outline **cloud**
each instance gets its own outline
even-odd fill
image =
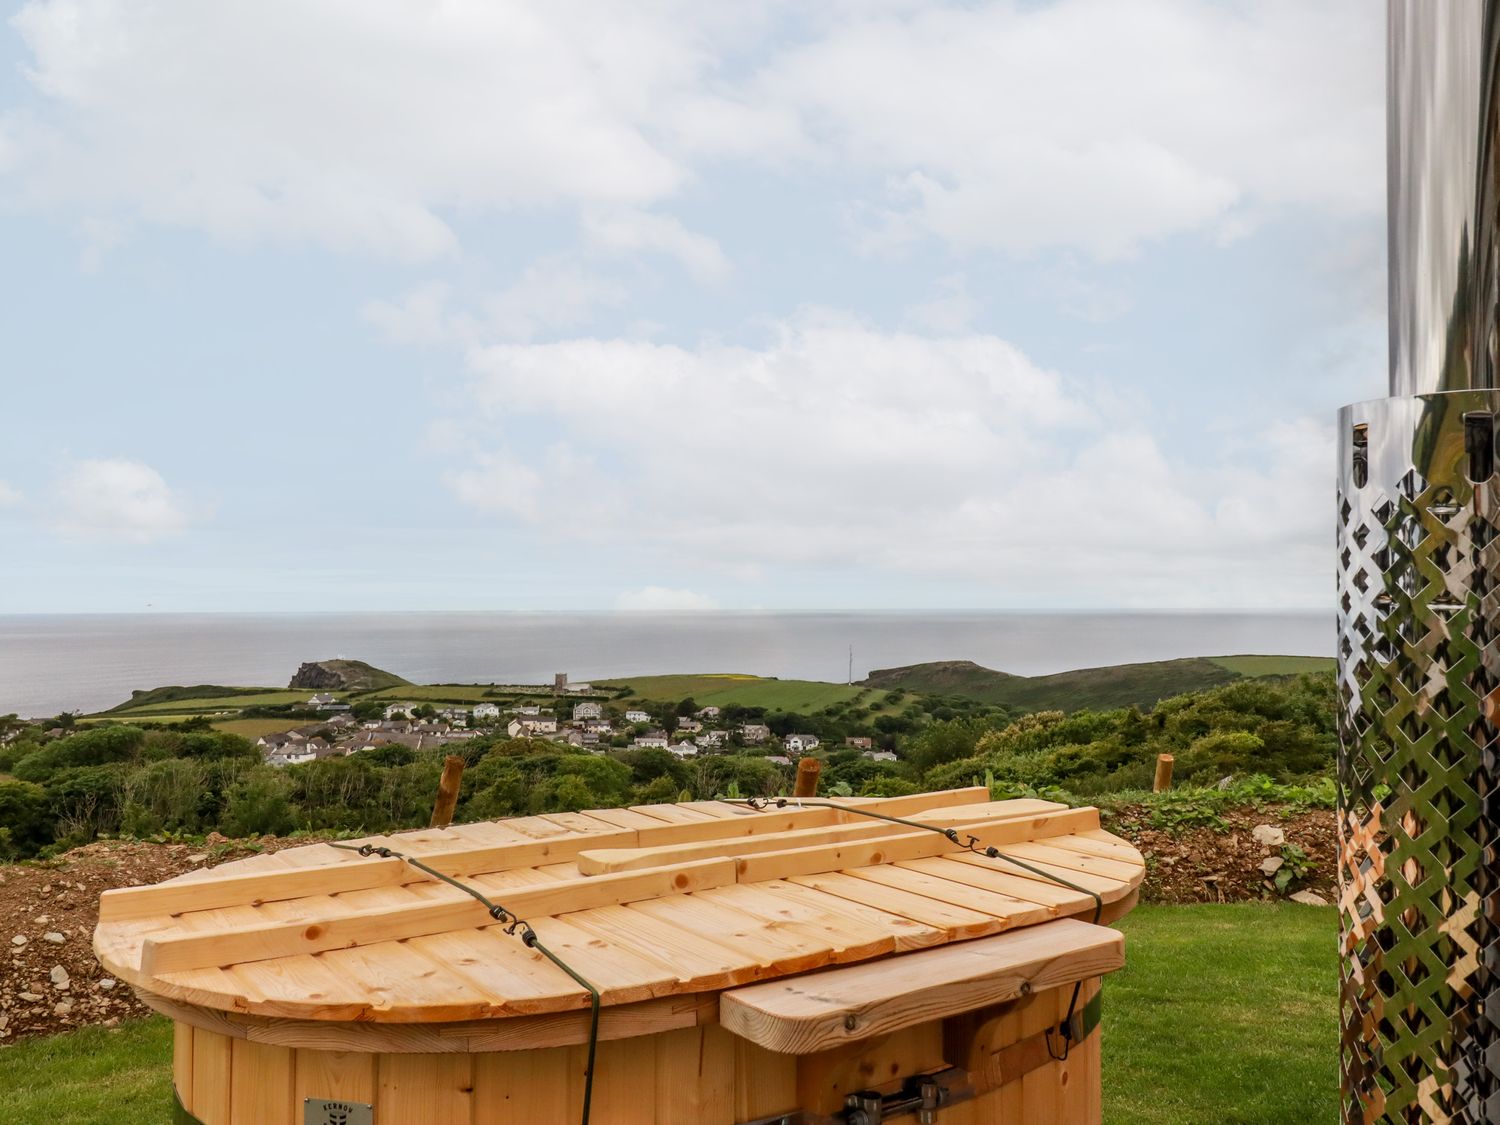
[[[846,193],[859,240],[872,247],[935,237],[962,249],[1028,254],[1060,246],[1107,258],[1130,254],[1144,242],[1187,232],[1237,238],[1281,207],[1308,206],[1336,215],[1377,215],[1383,203],[1382,14],[1369,0],[1267,0],[1254,4],[1151,0],[831,5],[709,5],[680,0],[634,5],[509,0],[416,6],[392,0],[312,5],[276,0],[137,6],[122,0],[30,0],[11,20],[31,53],[25,71],[35,96],[0,119],[0,194],[24,205],[80,211],[105,232],[139,220],[201,229],[223,239],[314,242],[342,251],[424,260],[458,252],[463,219],[478,214],[573,208],[591,245],[620,253],[667,253],[703,281],[723,279],[729,266],[719,245],[664,210],[711,175],[829,173]]]
[[[650,251],[662,253],[677,259],[689,273],[699,281],[710,283],[722,281],[730,271],[730,264],[715,240],[688,230],[674,218],[635,210],[615,210],[608,212],[597,212],[584,216],[584,232],[593,245],[615,252]]]
[[[547,538],[652,552],[668,564],[731,577],[764,570],[877,571],[922,581],[961,579],[1005,604],[1243,605],[1320,604],[1327,570],[1326,513],[1332,438],[1327,428],[1298,422],[1194,464],[1172,460],[1160,448],[1148,424],[1099,387],[1074,383],[1038,366],[1008,342],[983,334],[931,336],[883,331],[833,313],[810,312],[778,325],[760,348],[705,343],[695,348],[621,339],[495,345],[471,351],[473,413],[529,440],[494,442],[449,473],[446,482],[459,500],[479,512]]]
[[[637,590],[623,592],[616,598],[615,608],[622,611],[641,612],[703,612],[718,609],[719,605],[715,599],[690,590],[653,586],[647,586]]]
[[[17,506],[22,502],[22,494],[15,488],[4,481],[0,479],[0,509]]]
[[[1269,0],[1248,6],[1171,0],[1062,0],[1044,5],[1001,0],[992,3],[908,5],[868,18],[831,21],[822,35],[778,54],[756,77],[763,98],[797,115],[811,148],[839,166],[884,178],[884,192],[864,195],[851,212],[867,246],[877,249],[932,235],[961,248],[1028,254],[1054,247],[1078,248],[1104,259],[1129,254],[1148,240],[1199,230],[1238,237],[1280,206],[1310,206],[1334,215],[1378,215],[1384,202],[1383,11],[1361,0]]]
[[[186,504],[155,469],[137,461],[122,459],[93,459],[77,461],[56,481],[54,523],[58,531],[68,536],[122,541],[143,544],[183,532],[190,522]]]

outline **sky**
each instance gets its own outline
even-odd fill
[[[1331,608],[1334,411],[1386,392],[1383,6],[1363,0],[830,0],[826,3],[530,0],[155,0],[37,0],[0,9],[0,613],[465,609],[577,610]]]

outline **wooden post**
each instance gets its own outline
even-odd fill
[[[810,798],[816,796],[821,768],[821,760],[810,757],[803,757],[799,760],[794,792],[794,797]]]
[[[1157,760],[1153,788],[1153,792],[1162,792],[1170,789],[1173,770],[1174,758],[1172,754],[1160,753]]]
[[[429,827],[445,827],[451,823],[459,796],[462,774],[465,767],[465,761],[461,756],[451,755],[446,758]]]

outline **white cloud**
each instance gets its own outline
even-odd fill
[[[1027,253],[1060,245],[1107,257],[1130,253],[1144,241],[1190,231],[1235,238],[1283,205],[1376,215],[1384,200],[1381,11],[1367,0],[1267,0],[1254,4],[1151,0],[831,5],[598,4],[577,0],[464,0],[427,6],[384,0],[310,5],[279,0],[137,6],[122,0],[30,0],[11,21],[32,53],[26,73],[40,98],[0,119],[0,166],[5,193],[33,206],[79,209],[107,230],[122,217],[201,228],[223,238],[310,241],[345,250],[425,259],[456,251],[460,219],[476,213],[561,206],[578,207],[589,241],[608,250],[670,254],[702,280],[722,279],[729,267],[717,242],[662,211],[685,188],[734,163],[782,174],[814,164],[843,176],[866,241],[891,243],[933,235],[961,248]]]
[[[713,598],[690,590],[653,586],[647,586],[641,589],[623,592],[616,598],[615,608],[622,611],[643,612],[698,612],[711,611],[719,608],[718,602]]]
[[[711,283],[721,281],[730,273],[729,263],[715,240],[688,230],[674,218],[630,209],[618,209],[607,212],[594,212],[584,217],[584,233],[595,246],[615,252],[649,251],[662,253],[677,259],[690,274],[700,281]]]
[[[451,472],[446,481],[461,501],[493,517],[530,526],[543,536],[611,543],[616,549],[657,552],[670,563],[734,577],[758,569],[856,569],[975,583],[1011,604],[1320,605],[1328,562],[1325,531],[1331,438],[1324,427],[1282,427],[1257,446],[1231,450],[1200,464],[1173,463],[1159,448],[1147,424],[1097,389],[1070,383],[992,335],[930,336],[883,332],[832,314],[809,313],[778,328],[761,349],[707,344],[693,349],[629,340],[582,340],[540,345],[497,345],[471,352],[475,417],[508,422],[507,432],[555,434],[543,448],[502,442]]]
[[[22,494],[6,482],[0,479],[0,508],[18,506],[22,501]]]
[[[887,194],[866,199],[855,212],[871,245],[892,244],[929,233],[965,249],[989,248],[1024,254],[1055,246],[1079,247],[1104,258],[1128,254],[1146,240],[1193,230],[1241,235],[1270,209],[1305,204],[1336,213],[1378,214],[1383,202],[1383,11],[1365,0],[1274,0],[1234,5],[1178,0],[1066,0],[1040,5],[1001,0],[983,5],[928,4],[831,24],[823,36],[774,58],[758,78],[763,98],[795,111],[812,143],[832,160],[887,178]]]
[[[75,462],[56,482],[54,520],[57,530],[69,536],[144,543],[183,532],[190,522],[186,504],[156,470],[140,462],[124,459],[92,459]]]

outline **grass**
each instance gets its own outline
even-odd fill
[[[47,1122],[52,1125],[160,1125],[170,1117],[172,1037],[171,1024],[160,1016],[124,1023],[115,1030],[93,1027],[62,1035],[24,1040],[0,1051],[0,1119],[16,1122]]]
[[[1334,909],[1292,905],[1233,904],[1177,907],[1141,906],[1118,925],[1126,934],[1128,967],[1106,979],[1103,1024],[1105,1125],[1332,1125],[1337,1119],[1337,1004],[1334,947],[1337,919]],[[0,1049],[0,1100],[6,1121],[46,1121],[54,1125],[159,1125],[170,1102],[171,1032],[166,1020],[155,1018],[123,1025],[114,1031],[91,1028]]]
[[[812,713],[832,705],[852,700],[866,692],[865,704],[876,706],[885,699],[886,692],[852,685],[811,681],[774,679],[741,674],[683,675],[625,677],[599,687],[627,685],[632,689],[631,700],[676,700],[691,698],[701,706],[737,704],[795,713]]]
[[[1105,1125],[1275,1125],[1331,1125],[1338,1120],[1336,914],[1333,908],[1294,905],[1231,904],[1181,907],[1141,906],[1119,924],[1126,935],[1127,967],[1106,980],[1103,1029]]]
[[[291,691],[284,689],[263,689],[241,695],[183,701],[160,702],[108,713],[115,718],[173,713],[204,713],[226,710],[234,710],[254,706],[266,706],[307,702],[314,693],[306,690]],[[349,694],[344,692],[329,692],[336,698],[341,698]]]
[[[1335,668],[1336,662],[1332,657],[1241,655],[1210,658],[1212,662],[1244,677],[1252,678],[1328,672]]]
[[[214,729],[254,740],[266,735],[280,733],[299,727],[313,725],[313,721],[305,719],[230,719],[213,723]]]

